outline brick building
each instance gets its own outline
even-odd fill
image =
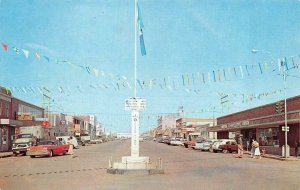
[[[259,141],[260,147],[266,149],[266,153],[277,154],[281,154],[282,150],[282,146],[285,145],[285,133],[281,127],[285,125],[284,108],[284,103],[283,106],[283,110],[278,108],[279,102],[276,102],[269,104],[246,110],[221,117],[217,118],[217,126],[209,129],[213,131],[217,132],[217,138],[220,139],[225,138],[229,138],[229,133],[239,134],[243,135],[244,145],[245,147],[247,145],[247,141],[251,143],[251,139],[255,139]],[[300,139],[300,96],[298,96],[287,99],[287,121],[289,128],[287,144],[290,146],[290,155],[295,155],[295,150],[296,144]],[[282,99],[280,102],[285,102]]]

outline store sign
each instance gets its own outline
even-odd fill
[[[248,120],[244,120],[244,121],[235,122],[227,124],[221,125],[221,128],[226,129],[237,128],[241,128],[247,126],[249,126],[249,122]]]
[[[21,112],[17,113],[16,118],[16,120],[31,121],[33,120],[33,116],[30,114],[32,113],[26,112],[19,113]]]
[[[181,132],[194,132],[195,130],[195,128],[181,128]]]

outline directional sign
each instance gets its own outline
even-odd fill
[[[137,98],[133,97],[131,97],[125,100],[125,110],[128,111],[136,110],[137,111],[143,111],[145,108],[146,104],[146,101],[147,100],[143,99],[136,97]]]

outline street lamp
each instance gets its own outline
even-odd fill
[[[284,68],[280,69],[282,70],[284,86],[284,112],[285,122],[284,126],[285,136],[285,149],[284,153],[286,160],[287,158],[287,145],[288,147],[287,140],[287,108],[286,91],[286,84],[287,70],[285,66],[286,62],[286,60],[284,64],[283,61],[280,61],[280,66]],[[262,52],[266,53],[270,55],[272,60],[275,61],[275,60],[272,55],[271,52],[263,50],[252,49],[251,51],[254,55],[255,54],[258,52]]]

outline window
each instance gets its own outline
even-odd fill
[[[0,117],[2,114],[2,102],[0,98]]]
[[[9,103],[6,103],[5,112],[5,116],[8,117],[9,117]]]
[[[279,131],[279,128],[265,128],[263,129],[259,129],[259,144],[263,146],[275,146],[279,145],[278,135]]]

